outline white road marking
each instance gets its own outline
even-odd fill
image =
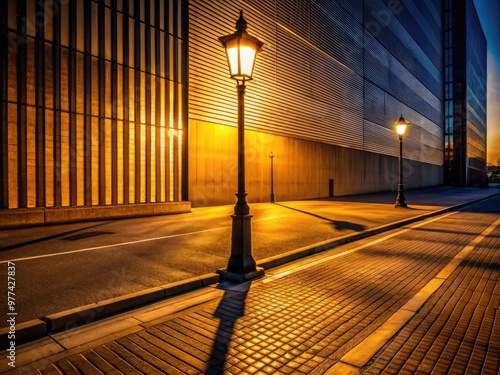
[[[129,245],[166,239],[197,234],[223,229],[229,228],[231,227],[218,227],[220,228],[215,228],[198,231],[158,237],[138,240],[113,244],[73,250],[69,251],[56,253],[46,254],[28,257],[0,261],[0,264],[11,262],[16,262],[44,258],[71,254],[98,250]]]
[[[170,235],[151,238],[119,243],[92,247],[80,249],[72,250],[64,252],[45,254],[35,256],[18,258],[14,259],[0,261],[0,265],[9,262],[15,262],[38,259],[58,256],[92,251],[105,249],[136,244],[161,240],[179,237],[199,234],[223,229],[228,229],[232,227],[226,226],[224,227],[212,228],[199,231]],[[274,219],[283,217],[297,215],[295,214],[285,214],[287,215],[282,215],[257,219],[253,219],[254,222]]]

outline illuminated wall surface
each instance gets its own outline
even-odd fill
[[[446,71],[445,96],[445,156],[446,182],[461,186],[471,185],[480,182],[484,179],[486,166],[486,41],[472,0],[465,0],[455,1],[447,0],[445,4],[446,24],[445,48],[449,51],[445,56]]]
[[[269,152],[274,151],[274,188],[277,200],[320,197],[329,196],[332,179],[335,196],[393,189],[397,186],[398,137],[391,126],[402,114],[411,124],[403,141],[405,184],[407,188],[435,185],[443,183],[443,77],[442,2],[434,0],[417,1],[401,0],[335,0],[284,0],[212,1],[190,0],[189,5],[190,12],[189,51],[189,197],[193,204],[231,203],[236,186],[236,94],[235,83],[230,79],[223,50],[216,37],[233,32],[239,9],[243,9],[249,33],[265,42],[264,51],[257,56],[253,80],[247,84],[246,96],[247,158],[247,188],[249,201],[268,201],[270,187]]]
[[[0,207],[5,208],[117,205],[133,203],[178,201],[182,199],[183,151],[185,140],[187,89],[187,11],[180,0],[154,1],[19,0],[0,2],[1,31],[0,46],[2,79],[1,100],[2,135],[0,145],[3,157]]]
[[[234,203],[237,186],[237,106],[236,83],[230,79],[225,54],[217,37],[232,33],[241,8],[251,34],[265,42],[264,51],[257,56],[253,80],[246,84],[246,188],[249,202],[268,201],[270,190],[270,152],[274,151],[274,190],[277,201],[392,190],[397,188],[399,144],[392,125],[402,113],[411,124],[403,141],[405,185],[406,189],[443,184],[445,88],[443,2],[438,0],[238,0],[233,1],[213,0],[107,0],[28,0],[0,2],[1,32],[0,44],[2,151],[0,208],[106,206],[188,200],[195,206]],[[470,167],[483,154],[484,125],[480,105],[471,97],[481,95],[481,72],[475,68],[485,63],[485,58],[477,57],[473,46],[466,52],[479,79],[468,81],[468,158]],[[466,32],[477,35],[476,28]]]

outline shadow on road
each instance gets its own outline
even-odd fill
[[[363,225],[345,221],[334,220],[309,212],[295,208],[284,205],[279,203],[275,203],[276,205],[292,210],[299,212],[318,218],[332,223],[335,229],[341,231],[343,230],[362,231],[367,228]]]
[[[238,319],[244,316],[245,308],[245,300],[251,284],[251,281],[241,284],[232,283],[227,281],[220,284],[218,288],[226,290],[215,312],[214,316],[219,319],[219,323],[213,344],[212,350],[208,364],[208,368],[205,374],[210,375],[224,374],[224,366],[227,362],[226,359],[231,342],[235,324]]]
[[[57,233],[43,237],[37,238],[23,242],[21,242],[5,246],[0,246],[0,251],[10,250],[47,241],[60,238],[61,239],[72,240],[72,237],[65,238],[63,237],[70,235],[75,235],[79,234],[82,238],[86,235],[82,232],[94,228],[102,226],[108,223],[107,221],[105,222],[101,222],[96,224],[92,224],[84,227],[79,228]],[[102,234],[110,234],[114,232],[102,232]],[[96,233],[95,231],[91,233]]]

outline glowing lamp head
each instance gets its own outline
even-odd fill
[[[232,34],[226,36],[218,37],[225,49],[231,77],[232,78],[238,81],[252,80],[253,69],[255,62],[256,54],[261,51],[264,43],[254,37],[249,35],[246,30],[247,24],[243,17],[243,12],[241,9],[240,16],[236,23],[236,31]]]
[[[398,121],[394,124],[394,126],[399,137],[402,137],[405,133],[407,127],[410,123],[405,120],[402,114]]]

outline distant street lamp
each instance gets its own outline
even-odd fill
[[[403,171],[403,163],[402,144],[403,136],[405,133],[407,127],[410,123],[405,120],[402,114],[398,121],[394,125],[394,126],[399,137],[400,152],[399,161],[399,179],[398,183],[397,196],[396,200],[395,207],[402,207],[406,208],[407,206],[404,194]]]
[[[274,192],[273,182],[274,178],[273,167],[273,160],[275,156],[273,152],[272,151],[269,155],[271,163],[271,186],[270,201],[271,203],[275,203]]]
[[[238,103],[238,185],[237,200],[232,217],[232,232],[231,253],[227,268],[219,271],[223,279],[239,282],[243,282],[255,278],[264,274],[264,269],[256,266],[256,262],[252,255],[251,230],[251,219],[250,210],[246,200],[245,179],[244,119],[244,108],[245,80],[252,80],[252,74],[255,62],[256,54],[262,50],[263,43],[247,33],[247,23],[243,18],[243,13],[241,9],[239,18],[236,23],[236,31],[232,34],[220,37],[219,40],[225,48],[231,78],[235,79],[237,83]]]

